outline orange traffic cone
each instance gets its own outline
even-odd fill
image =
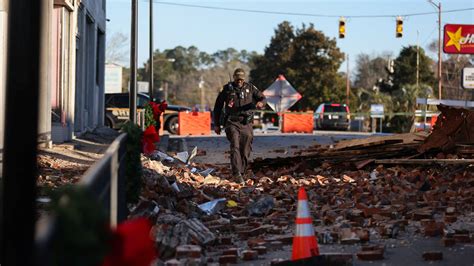
[[[299,189],[298,196],[297,214],[296,221],[296,231],[293,240],[292,260],[297,260],[320,255],[319,254],[319,249],[312,222],[312,218],[310,214],[307,195],[304,188],[302,187]]]

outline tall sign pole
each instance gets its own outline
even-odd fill
[[[130,68],[130,88],[129,95],[130,93],[129,102],[129,118],[132,123],[136,124],[137,120],[136,110],[137,92],[137,46],[138,42],[137,33],[137,28],[138,6],[138,0],[131,0],[131,33]]]
[[[150,0],[149,5],[150,8],[149,13],[150,19],[149,23],[150,23],[149,27],[150,31],[149,36],[150,40],[149,41],[149,59],[150,57],[149,69],[150,73],[149,74],[149,92],[150,100],[154,99],[153,98],[154,86],[154,82],[153,78],[154,72],[153,48],[153,0]]]
[[[441,31],[442,33],[441,26],[441,2],[439,2],[438,7],[438,54],[438,84],[439,100],[443,99],[442,98],[442,59],[441,54],[442,44]]]

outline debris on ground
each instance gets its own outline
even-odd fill
[[[458,143],[454,142],[451,149],[436,147],[420,151],[420,147],[429,141],[429,135],[424,133],[410,133],[344,141],[329,146],[317,146],[300,152],[298,156],[255,161],[251,166],[254,176],[243,185],[232,182],[227,167],[213,166],[212,176],[208,165],[174,163],[164,160],[156,161],[143,157],[143,164],[147,170],[146,180],[156,180],[147,184],[144,200],[157,202],[160,209],[154,232],[157,236],[156,244],[164,256],[162,261],[199,259],[202,263],[234,263],[258,259],[291,243],[293,234],[296,211],[296,193],[301,185],[306,187],[319,244],[361,245],[361,249],[353,255],[358,259],[371,261],[387,259],[385,248],[394,246],[388,241],[399,240],[398,245],[410,245],[412,239],[422,237],[437,237],[449,247],[471,242],[474,229],[474,215],[472,202],[474,189],[474,163],[457,151]],[[212,232],[214,237],[207,233],[207,242],[201,237],[188,237],[190,229],[179,225],[191,220],[203,222],[198,227],[201,232]],[[442,260],[442,251],[426,251],[423,255],[424,260]],[[200,251],[200,256],[178,251],[180,246],[184,249],[185,245],[197,245],[202,249],[193,249],[196,253]],[[173,182],[190,190],[185,194],[168,188]],[[462,141],[463,150],[472,149],[474,143]],[[171,237],[167,242],[162,240],[164,235]],[[444,127],[435,127],[433,134]],[[441,163],[433,164],[438,159]]]
[[[297,191],[302,185],[306,189],[316,235],[320,245],[338,244],[346,246],[356,246],[358,250],[350,254],[344,248],[334,254],[322,254],[321,258],[338,261],[343,265],[351,265],[353,259],[373,261],[391,258],[387,248],[412,245],[414,239],[427,238],[437,238],[447,249],[472,242],[474,230],[474,164],[471,160],[474,148],[473,137],[463,132],[472,125],[472,111],[463,110],[463,122],[455,123],[441,122],[435,126],[432,133],[411,133],[343,141],[329,145],[316,145],[310,149],[300,150],[296,156],[290,157],[256,160],[250,166],[252,173],[243,185],[230,181],[232,176],[228,166],[194,163],[189,155],[200,156],[198,149],[175,156],[158,151],[148,157],[142,156],[144,187],[138,204],[132,208],[130,217],[148,217],[154,224],[152,232],[161,262],[167,265],[237,263],[259,260],[291,244],[294,232],[297,203]],[[443,250],[427,250],[420,253],[420,260],[443,260]],[[287,265],[285,259],[274,259],[272,265]],[[441,107],[441,116],[455,111]]]

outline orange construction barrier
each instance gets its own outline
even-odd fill
[[[178,124],[179,122],[178,133],[180,135],[211,135],[211,117],[210,112],[179,112],[178,117]]]
[[[435,116],[432,116],[431,119],[431,124],[430,122],[431,128],[432,131],[438,119],[438,115]]]
[[[319,255],[319,249],[313,226],[312,219],[310,214],[307,195],[304,188],[302,186],[299,190],[298,195],[297,216],[296,219],[296,231],[293,239],[292,260],[297,260],[317,256]]]
[[[295,132],[302,133],[313,133],[314,124],[313,117],[313,112],[309,112],[305,113],[284,113],[283,115],[282,128],[282,133],[291,133]]]

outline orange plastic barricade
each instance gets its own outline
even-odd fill
[[[436,124],[436,123],[438,119],[438,115],[434,116],[432,116],[431,119],[431,129],[433,129],[435,124]]]
[[[210,135],[211,131],[211,117],[210,112],[179,112],[178,119],[179,126],[178,129],[178,135]]]
[[[295,132],[302,133],[312,133],[313,131],[314,124],[313,117],[313,112],[308,112],[306,113],[284,113],[283,115],[282,128],[282,133],[291,133]]]

